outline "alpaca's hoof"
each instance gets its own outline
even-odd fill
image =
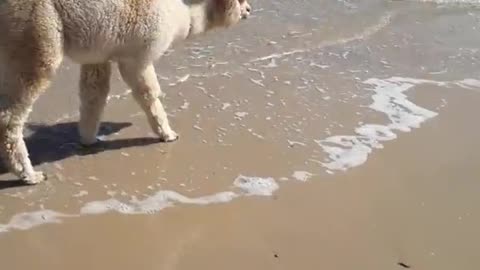
[[[172,130],[171,131],[167,133],[167,132],[160,135],[160,137],[161,141],[166,142],[172,142],[178,140],[179,136],[177,133]]]
[[[98,137],[94,137],[89,139],[83,138],[80,139],[80,145],[86,148],[97,145],[98,144],[104,141],[100,138]]]
[[[40,171],[34,171],[34,172],[28,175],[22,177],[21,180],[26,184],[31,185],[35,185],[46,180],[47,180],[47,178],[46,174]]]

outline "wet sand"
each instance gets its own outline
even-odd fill
[[[297,2],[254,1],[255,16],[235,28],[206,35],[177,46],[157,63],[157,72],[166,97],[164,101],[173,126],[182,138],[173,144],[158,143],[149,129],[145,118],[116,73],[112,81],[112,93],[104,118],[102,132],[105,142],[91,150],[78,147],[76,127],[78,101],[76,86],[78,67],[66,60],[52,87],[36,104],[26,135],[34,162],[51,177],[48,182],[33,187],[17,187],[10,174],[0,175],[0,269],[383,269],[480,269],[478,251],[480,220],[479,129],[475,123],[480,101],[480,7],[471,5],[419,3],[414,1],[329,1],[310,0]]]

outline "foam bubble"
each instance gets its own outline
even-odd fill
[[[47,224],[61,223],[62,218],[69,217],[73,215],[69,215],[50,210],[37,210],[39,211],[21,213],[14,215],[7,224],[0,224],[0,232],[7,232],[13,229],[18,230],[28,230],[32,228],[40,225]]]
[[[125,214],[130,214],[134,212],[134,208],[129,205],[121,202],[115,199],[108,199],[110,200],[101,201],[97,201],[89,202],[82,207],[80,211],[81,214],[85,214],[94,215],[102,214],[113,211]]]
[[[241,175],[236,178],[234,182],[234,186],[241,189],[246,195],[269,196],[271,196],[279,187],[276,181],[272,178],[250,177]]]
[[[305,171],[295,171],[292,175],[292,177],[296,180],[304,182],[308,181],[313,175],[312,173]]]
[[[241,120],[249,114],[246,112],[236,112],[235,115],[235,117],[237,120]]]
[[[83,197],[88,195],[88,191],[84,190],[79,191],[78,193],[71,195],[76,198]]]

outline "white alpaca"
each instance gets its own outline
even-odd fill
[[[108,96],[112,62],[117,62],[123,79],[132,88],[133,96],[145,112],[152,129],[164,142],[175,141],[179,137],[171,128],[163,107],[159,99],[161,91],[152,62],[157,59],[171,46],[172,42],[218,27],[227,27],[235,24],[249,15],[251,7],[245,0],[48,0],[0,0],[0,154],[10,171],[29,184],[35,184],[47,178],[42,172],[34,171],[22,134],[24,124],[37,97],[46,89],[65,55],[81,65],[80,88],[81,105],[80,110],[79,131],[82,143],[88,145],[95,143],[101,116]]]

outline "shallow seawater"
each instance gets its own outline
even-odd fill
[[[41,186],[29,187],[10,187],[11,174],[2,176],[6,183],[0,193],[0,238],[23,231],[34,231],[40,227],[55,226],[60,230],[65,222],[71,224],[84,218],[99,218],[107,214],[145,216],[162,215],[163,210],[199,205],[222,204],[253,197],[274,199],[277,193],[291,187],[292,183],[305,186],[314,181],[335,181],[357,171],[396,142],[401,143],[402,138],[415,136],[424,126],[442,115],[456,95],[471,96],[480,100],[480,1],[295,0],[291,1],[253,1],[254,11],[251,18],[228,30],[216,31],[175,46],[157,64],[157,73],[166,97],[164,101],[173,126],[181,134],[181,140],[172,144],[159,144],[153,138],[142,112],[129,96],[129,91],[116,73],[112,82],[112,91],[102,129],[105,142],[95,149],[88,150],[78,147],[75,126],[77,101],[75,83],[78,67],[67,60],[52,87],[37,103],[26,135],[34,162],[50,175],[50,180]],[[415,156],[418,149],[404,149],[403,157]]]

